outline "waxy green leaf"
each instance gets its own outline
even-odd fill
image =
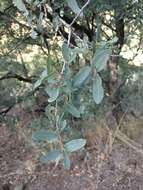
[[[86,145],[86,140],[84,139],[74,139],[76,140],[72,140],[68,142],[65,144],[65,148],[67,151],[68,152],[73,152],[78,150],[82,148]]]
[[[97,78],[93,79],[93,98],[96,104],[102,103],[101,102],[104,96],[104,90],[102,85],[102,81],[101,77],[97,74],[96,73],[96,77]]]

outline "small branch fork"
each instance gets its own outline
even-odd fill
[[[87,1],[84,5],[76,16],[73,20],[69,26],[69,30],[68,41],[68,47],[70,44],[70,42],[72,30],[71,28],[73,24],[74,24],[77,19],[81,14],[85,8],[89,5],[90,1],[91,0],[87,0]]]
[[[90,0],[87,0],[87,1],[84,6],[83,6],[79,12],[73,20],[70,25],[70,28],[72,26],[77,19],[81,14],[86,7],[87,7],[90,2]]]
[[[64,22],[65,25],[69,28],[69,32],[68,37],[67,45],[69,48],[72,33],[72,26],[75,22],[77,19],[81,14],[85,8],[89,5],[90,1],[91,0],[87,0],[87,1],[76,16],[75,17],[71,23],[72,24],[68,24]],[[63,74],[64,70],[65,70],[66,62],[65,60],[62,68],[61,74]]]

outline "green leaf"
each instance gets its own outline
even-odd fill
[[[91,71],[91,67],[87,66],[86,66],[82,68],[81,68],[79,72],[74,76],[73,81],[73,87],[81,87],[82,83],[83,85],[84,83],[87,79],[89,76]]]
[[[42,83],[44,79],[48,76],[47,69],[46,69],[41,73],[40,77],[41,78],[37,80],[34,84],[34,89],[38,88]]]
[[[76,0],[67,0],[68,5],[75,14],[79,14],[81,10],[78,5]],[[81,13],[80,16],[83,17],[83,13]]]
[[[46,164],[50,162],[54,162],[58,163],[62,157],[62,154],[60,150],[53,150],[49,152],[48,153],[47,155],[43,155],[40,157],[40,161],[43,163],[47,163]]]
[[[101,103],[102,100],[104,96],[104,90],[102,85],[102,81],[101,77],[97,74],[95,79],[93,81],[93,98],[96,103],[97,104]]]
[[[31,37],[32,39],[36,39],[38,37],[38,33],[34,30],[32,30],[31,33]]]
[[[74,117],[79,118],[80,117],[80,113],[78,109],[74,106],[72,104],[68,104],[66,108],[66,111],[73,115]]]
[[[70,49],[66,43],[63,43],[62,49],[62,53],[65,60],[66,61],[68,62],[70,58]]]
[[[53,22],[53,27],[55,30],[57,32],[61,24],[59,16],[57,15],[58,16],[54,16],[53,19],[52,24]]]
[[[13,0],[14,7],[15,5],[19,10],[19,11],[23,12],[25,16],[28,16],[29,13],[28,12],[25,6],[25,5],[22,0]]]
[[[77,151],[78,150],[84,147],[86,143],[86,140],[84,139],[74,139],[76,140],[72,140],[67,143],[64,145],[66,150],[66,151],[71,152]]]
[[[48,99],[48,102],[54,102],[58,97],[59,96],[60,88],[50,87],[46,89],[47,94],[51,97]]]
[[[64,168],[68,170],[70,169],[70,165],[71,165],[69,156],[67,152],[64,152],[63,157],[64,155],[63,165],[64,163]]]
[[[44,80],[47,76],[48,75],[47,68],[42,72],[42,74],[40,76],[41,80]]]
[[[53,142],[57,141],[58,137],[56,133],[52,131],[42,130],[41,130],[34,132],[32,135],[32,140],[37,142],[46,141],[49,143],[53,143]]]
[[[42,83],[42,81],[43,80],[39,79],[34,83],[34,89],[38,88]]]
[[[62,132],[64,130],[67,125],[67,121],[65,120],[64,120],[60,122],[61,130]]]
[[[78,50],[77,48],[72,49],[68,47],[68,46],[65,42],[62,47],[62,51],[63,57],[67,63],[68,61],[69,65],[71,63],[75,60],[76,56],[77,56]]]
[[[99,72],[106,68],[107,61],[109,60],[111,54],[111,50],[109,49],[98,49],[95,53],[92,60],[92,64],[94,64],[98,72]]]
[[[110,44],[113,44],[117,42],[118,40],[119,39],[115,36],[114,38],[107,42]]]
[[[70,54],[71,52],[70,57],[69,63],[72,63],[76,58],[78,54],[79,53],[78,48],[73,48],[75,49],[69,49],[71,50]]]

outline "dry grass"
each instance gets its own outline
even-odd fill
[[[84,130],[84,138],[88,139],[87,140],[87,147],[89,147],[89,149],[98,149],[98,151],[103,152],[108,155],[109,154],[111,153],[113,145],[116,139],[120,140],[122,143],[130,147],[136,151],[137,152],[142,154],[143,156],[143,150],[141,144],[143,142],[140,142],[142,138],[143,132],[143,122],[142,118],[136,119],[136,121],[133,117],[132,120],[128,121],[127,122],[125,118],[119,125],[121,126],[117,126],[116,130],[108,129],[110,128],[106,125],[106,121],[103,120],[99,122],[91,121],[84,121],[84,126],[86,126]]]

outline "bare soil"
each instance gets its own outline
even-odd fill
[[[26,142],[25,143],[24,138],[20,138],[17,131],[11,131],[8,127],[4,126],[0,126],[0,190],[143,190],[143,157],[130,148],[118,141],[114,144],[113,149],[111,153],[108,158],[104,159],[104,155],[100,155],[95,151],[91,151],[88,159],[83,158],[83,156],[75,155],[72,158],[72,166],[70,171],[64,171],[62,164],[55,168],[54,165],[47,166],[42,164],[37,161],[37,154],[35,149]]]

